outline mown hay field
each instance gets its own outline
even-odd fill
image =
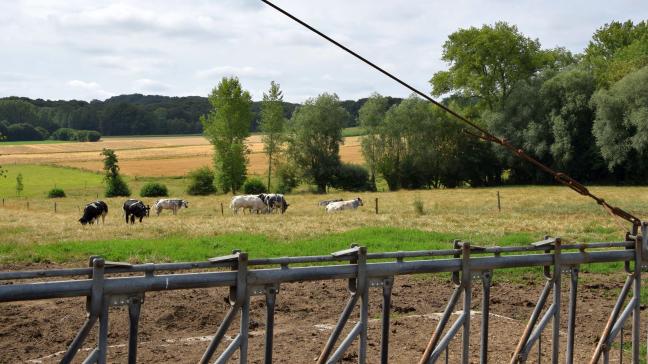
[[[561,236],[566,242],[582,242],[620,240],[627,225],[612,218],[593,202],[564,187],[518,187],[361,193],[333,192],[327,195],[300,193],[286,196],[290,206],[285,215],[234,215],[228,207],[232,195],[188,196],[184,193],[186,181],[182,179],[162,179],[168,183],[171,195],[187,199],[191,206],[174,217],[168,211],[159,216],[153,214],[142,223],[127,225],[124,221],[121,207],[125,198],[106,199],[110,209],[105,225],[82,226],[77,221],[85,204],[101,196],[101,187],[77,188],[64,199],[46,199],[42,193],[27,198],[5,197],[5,206],[0,208],[0,263],[49,262],[82,262],[91,254],[105,254],[109,260],[156,261],[200,259],[227,253],[236,247],[248,250],[255,256],[269,256],[325,254],[357,242],[367,245],[371,251],[447,248],[453,239],[461,239],[481,245],[502,245],[523,244],[542,239],[544,235]],[[639,216],[648,216],[648,187],[592,187],[593,191]],[[350,199],[359,196],[366,202],[356,211],[326,214],[317,201],[333,198]],[[73,170],[47,166],[52,170],[37,172],[42,180]],[[129,179],[135,198],[144,180]],[[502,200],[502,211],[498,213],[496,197],[499,190]],[[416,212],[415,201],[422,201],[423,213]],[[0,182],[0,187],[13,182],[8,178]],[[151,205],[155,198],[142,198]],[[374,213],[377,198],[379,213]]]
[[[202,136],[160,136],[158,137],[125,137],[103,138],[100,142],[89,143],[28,144],[0,146],[0,165],[23,164],[51,164],[78,168],[90,171],[101,171],[103,166],[100,151],[105,147],[116,151],[122,173],[129,176],[149,176],[156,177],[183,176],[193,169],[212,165],[213,150],[208,141]],[[250,174],[261,175],[267,170],[267,160],[263,150],[263,144],[260,135],[254,135],[248,138],[249,160],[248,170]],[[340,149],[340,154],[343,161],[362,165],[363,161],[361,153],[359,137],[347,137]]]

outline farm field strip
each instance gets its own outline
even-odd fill
[[[77,221],[85,204],[95,199],[95,195],[70,197],[57,201],[57,213],[53,208],[54,200],[30,198],[28,209],[24,199],[8,200],[5,208],[0,208],[0,262],[53,260],[58,261],[83,261],[88,254],[105,253],[112,259],[148,261],[197,259],[226,253],[234,247],[249,250],[257,256],[294,254],[298,255],[325,254],[346,247],[353,242],[365,243],[372,251],[447,248],[453,239],[460,239],[480,245],[514,245],[542,239],[544,235],[560,236],[567,242],[617,241],[623,238],[621,227],[596,205],[565,188],[557,187],[517,187],[499,189],[503,205],[502,213],[497,211],[495,189],[470,189],[357,193],[336,193],[324,196],[308,194],[286,195],[290,206],[285,215],[235,215],[228,209],[231,196],[221,195],[199,197],[173,193],[173,197],[181,197],[190,201],[190,208],[181,210],[176,217],[165,211],[160,217],[153,214],[141,224],[125,225],[121,208],[124,198],[103,199],[110,205],[106,225],[81,226]],[[648,187],[595,187],[596,191],[639,216],[648,216]],[[359,195],[366,203],[357,211],[327,214],[318,205],[319,200],[333,198],[351,199]],[[424,215],[417,214],[413,205],[417,199],[424,203]],[[374,212],[374,198],[379,198],[379,215]],[[143,198],[145,203],[152,204],[156,198]],[[221,216],[221,203],[225,212]]]
[[[23,164],[53,164],[83,169],[93,171],[101,171],[103,167],[102,158],[99,153],[104,147],[114,149],[119,157],[122,174],[133,176],[182,176],[194,169],[212,164],[213,149],[207,140],[202,137],[157,137],[137,139],[127,139],[111,138],[106,141],[95,143],[69,143],[58,145],[24,145],[0,149],[0,165]],[[263,145],[260,135],[255,135],[248,138],[249,157],[250,161],[249,168],[250,173],[260,175],[266,172],[267,160],[263,151]],[[360,139],[356,137],[347,137],[340,149],[341,159],[346,162],[359,164],[363,163],[360,145]]]

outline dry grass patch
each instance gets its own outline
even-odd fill
[[[22,145],[5,147],[0,158],[0,164],[53,164],[93,171],[101,171],[103,167],[102,158],[99,153],[104,148],[114,149],[119,159],[122,173],[131,176],[149,176],[153,177],[184,176],[190,171],[203,166],[212,165],[213,148],[203,136],[188,136],[186,137],[151,137],[129,138],[109,138],[96,143],[71,143],[48,145]],[[248,138],[248,147],[250,151],[248,168],[251,174],[262,175],[267,171],[267,159],[263,151],[262,136],[254,135]],[[341,159],[345,162],[360,164],[364,163],[362,156],[359,137],[347,137],[340,150]]]
[[[356,194],[338,193],[323,196],[310,194],[288,195],[289,209],[285,215],[235,215],[228,209],[230,197],[223,195],[207,197],[177,196],[190,200],[190,208],[174,216],[167,212],[159,217],[153,216],[133,226],[124,224],[121,208],[124,199],[107,199],[110,210],[105,226],[81,226],[77,221],[80,216],[80,210],[87,201],[82,198],[68,198],[58,202],[58,213],[53,213],[52,202],[44,199],[30,201],[30,211],[22,203],[0,210],[0,239],[4,242],[25,245],[42,242],[126,239],[152,239],[172,236],[195,237],[215,236],[226,233],[242,233],[267,236],[278,241],[289,241],[299,238],[317,237],[364,227],[394,227],[448,233],[459,239],[470,240],[477,244],[496,244],[501,237],[513,234],[522,234],[539,239],[545,234],[562,237],[567,241],[585,241],[621,239],[624,225],[620,226],[593,202],[561,187],[522,187],[501,189],[503,208],[501,214],[497,212],[495,189],[469,189],[367,193]],[[638,216],[648,216],[648,188],[640,187],[624,188],[603,187],[595,189],[610,201],[630,210]],[[327,214],[317,204],[318,200],[336,197],[350,199],[359,195],[365,202],[365,206],[356,211]],[[426,215],[418,215],[412,204],[417,198],[425,203]],[[380,213],[376,216],[373,205],[375,198],[379,198]],[[224,216],[220,211],[221,202],[224,207]],[[151,205],[155,199],[144,199]]]

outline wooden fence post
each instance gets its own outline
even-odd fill
[[[221,210],[221,214],[222,216],[224,215],[224,211],[223,204],[221,201],[220,206]]]
[[[379,212],[378,202],[378,198],[375,198],[375,213],[378,214]]]
[[[54,202],[54,213],[57,213],[57,202]]]
[[[29,201],[26,202],[27,209],[29,209]]]
[[[498,211],[501,212],[501,208],[500,195],[499,191],[497,191],[497,201]]]
[[[2,202],[2,206],[5,207],[5,200],[3,197]]]

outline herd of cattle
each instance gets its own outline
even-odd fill
[[[278,212],[285,213],[289,205],[283,194],[259,194],[257,195],[241,195],[233,197],[230,204],[230,208],[236,215],[240,209],[244,214],[247,209],[250,213],[262,214]],[[141,224],[144,217],[148,217],[151,209],[151,207],[140,200],[133,199],[129,199],[123,203],[123,210],[126,223],[134,224],[136,217]],[[85,206],[82,217],[78,220],[82,225],[98,223],[100,217],[103,224],[108,211],[108,205],[103,201],[98,200],[90,203]],[[363,206],[362,199],[358,196],[356,199],[344,201],[340,199],[322,201],[318,204],[324,207],[328,213],[350,209],[356,209],[360,206]],[[159,217],[163,209],[172,210],[174,216],[178,210],[189,207],[189,202],[181,199],[162,199],[156,201],[153,205],[153,209]]]

